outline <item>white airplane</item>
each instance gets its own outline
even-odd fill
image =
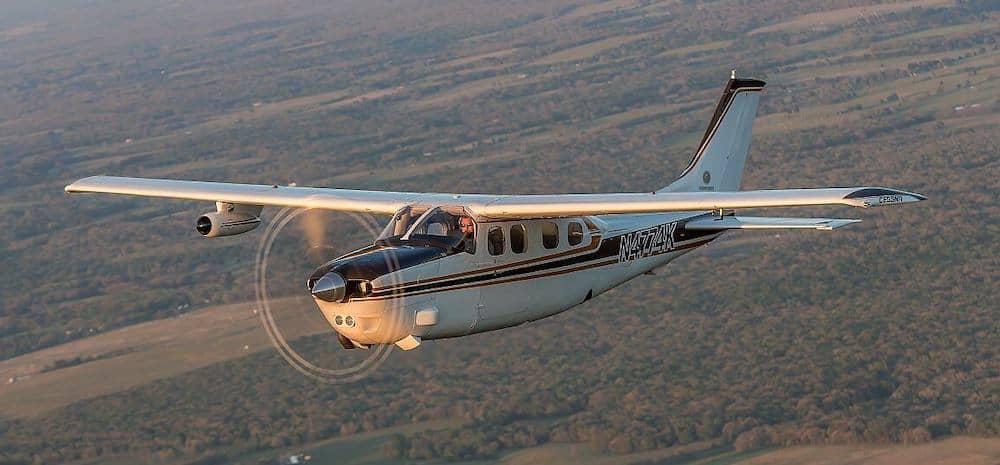
[[[734,71],[692,161],[676,181],[654,192],[544,195],[500,195],[371,191],[99,176],[84,178],[66,187],[66,192],[96,192],[217,202],[215,211],[198,217],[195,229],[207,238],[245,233],[259,226],[262,207],[273,206],[393,215],[383,232],[372,244],[335,259],[315,270],[306,282],[312,296],[345,348],[367,348],[373,344],[394,344],[409,351],[425,340],[456,337],[518,325],[560,313],[714,240],[728,230],[789,228],[831,230],[860,221],[856,219],[763,217],[736,216],[732,209],[843,204],[862,208],[925,201],[921,194],[880,187],[858,187],[740,191],[740,185],[763,81],[737,78]]]

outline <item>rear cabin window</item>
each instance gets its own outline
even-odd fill
[[[525,252],[525,239],[526,233],[524,225],[518,224],[510,227],[510,243],[511,251],[516,254],[520,254]]]
[[[583,229],[583,225],[578,222],[572,222],[568,224],[568,228],[567,232],[568,240],[569,245],[574,246],[579,245],[583,240],[584,234]]]
[[[559,246],[559,238],[558,225],[553,222],[544,222],[542,225],[542,240],[543,246],[547,249],[553,249]]]
[[[494,256],[503,254],[505,242],[504,237],[503,228],[499,226],[495,226],[490,229],[487,237],[489,253]]]

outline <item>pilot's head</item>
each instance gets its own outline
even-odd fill
[[[474,234],[474,223],[471,217],[466,216],[462,216],[459,220],[459,230],[463,235],[470,236]]]

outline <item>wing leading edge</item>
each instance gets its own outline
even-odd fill
[[[869,207],[917,202],[927,198],[919,194],[881,187],[861,187],[765,190],[719,192],[680,192],[534,195],[505,195],[393,192],[191,181],[103,176],[95,176],[79,180],[65,187],[67,193],[91,192],[232,203],[236,204],[323,209],[336,211],[392,214],[407,205],[448,206],[463,206],[478,217],[494,219],[559,217],[608,214],[626,214],[747,208],[780,207],[839,204],[865,208]]]

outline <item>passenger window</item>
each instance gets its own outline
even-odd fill
[[[502,227],[498,226],[494,226],[489,231],[487,239],[488,239],[488,245],[489,253],[494,256],[504,254],[504,236]]]
[[[568,237],[568,241],[571,246],[575,246],[580,244],[583,240],[584,233],[582,224],[578,222],[572,222],[568,224],[568,229],[567,233]]]
[[[542,225],[542,240],[543,246],[547,249],[552,249],[558,247],[559,243],[558,225],[553,222],[544,222]]]
[[[512,252],[518,254],[524,253],[525,249],[525,237],[526,233],[524,225],[520,224],[511,226],[510,231],[510,244]]]

